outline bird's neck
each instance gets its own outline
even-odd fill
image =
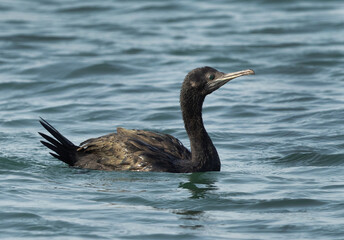
[[[202,106],[205,98],[200,96],[196,97],[191,95],[185,96],[181,95],[181,106],[182,112],[185,128],[190,140],[191,149],[192,163],[194,168],[193,171],[220,171],[220,160],[217,151],[204,126],[202,116]]]

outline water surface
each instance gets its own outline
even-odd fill
[[[242,1],[137,1],[96,1],[56,0],[42,1],[6,0],[0,3],[0,233],[2,239],[344,239],[344,207],[344,3],[338,0],[324,1],[274,1],[270,0]],[[222,163],[222,172],[183,174],[90,171],[70,168],[50,156],[47,149],[40,145],[38,131],[43,131],[37,120],[41,116],[45,118],[76,144],[86,139],[115,131],[117,126],[159,131],[177,136],[187,147],[189,143],[183,127],[179,105],[179,91],[183,78],[191,69],[206,65],[228,72],[251,68],[256,71],[256,75],[237,79],[206,98],[203,114],[206,127],[218,150]]]

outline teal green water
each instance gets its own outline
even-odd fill
[[[132,0],[128,1],[24,0],[0,1],[0,239],[299,239],[344,239],[344,8],[344,4],[341,0],[321,1],[274,1],[270,0],[232,1],[146,1]],[[158,131],[174,135],[189,147],[189,142],[183,127],[179,105],[179,90],[184,77],[191,69],[207,65],[228,72],[251,68],[256,71],[256,75],[237,79],[206,98],[203,114],[206,127],[218,150],[222,163],[222,172],[183,174],[91,171],[70,168],[50,156],[47,149],[42,146],[37,131],[44,131],[38,122],[39,115],[48,120],[74,143],[114,131],[117,126]]]

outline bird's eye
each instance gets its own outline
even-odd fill
[[[210,80],[212,80],[216,77],[215,76],[214,74],[210,74],[209,77]]]

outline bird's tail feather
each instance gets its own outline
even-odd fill
[[[60,133],[51,125],[45,120],[42,117],[39,122],[41,123],[41,124],[54,138],[51,137],[43,133],[39,132],[39,134],[47,141],[41,141],[42,144],[54,152],[54,153],[50,152],[51,155],[56,158],[66,163],[71,166],[75,165],[76,159],[76,151],[78,147],[76,146],[70,141]]]

